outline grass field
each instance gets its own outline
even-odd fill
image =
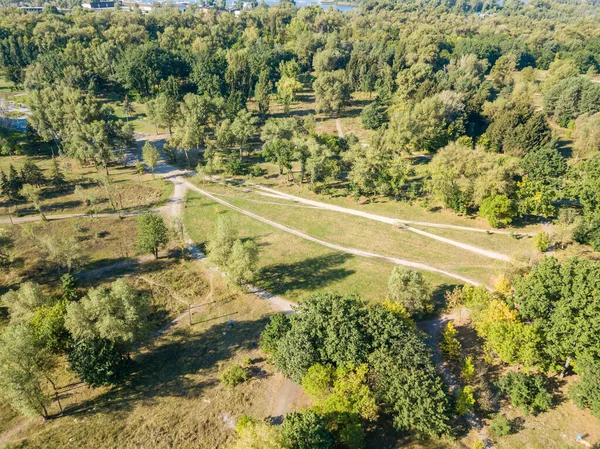
[[[74,213],[85,212],[87,208],[84,203],[82,197],[75,192],[76,185],[80,185],[84,188],[85,196],[97,198],[96,212],[113,212],[106,189],[98,183],[100,174],[95,168],[88,166],[82,167],[72,160],[64,158],[61,162],[67,183],[66,187],[60,191],[56,191],[46,188],[42,194],[42,209],[47,214]],[[152,178],[151,174],[145,174],[139,179],[133,166],[116,166],[109,169],[111,183],[110,192],[117,207],[125,211],[153,208],[161,205],[171,196],[173,189],[173,184],[160,178]],[[11,157],[0,157],[0,169],[7,173],[11,164],[19,171],[28,158],[35,162],[43,171],[46,177],[50,176],[52,165],[51,159],[40,157],[15,156]],[[0,204],[0,218],[8,218],[9,208],[12,215],[25,215],[37,213],[31,205],[24,202],[19,203],[17,211],[13,205],[5,201]]]
[[[18,283],[29,280],[41,283],[47,283],[55,281],[63,274],[53,263],[46,259],[46,252],[40,240],[50,237],[61,239],[72,237],[77,239],[78,251],[82,257],[82,270],[88,270],[113,264],[137,255],[134,247],[137,231],[134,216],[121,219],[116,217],[97,219],[69,219],[46,222],[29,223],[24,225],[4,226],[15,241],[12,251],[13,262],[8,270],[3,274],[3,287],[18,287]]]
[[[241,238],[254,238],[259,245],[261,274],[256,284],[269,291],[295,301],[309,293],[327,290],[336,290],[343,293],[355,292],[365,299],[375,301],[384,299],[387,291],[387,280],[394,265],[388,262],[360,257],[338,252],[289,234],[220,205],[195,193],[189,193],[186,201],[185,216],[186,226],[193,240],[203,245],[212,231],[219,216],[228,215],[234,217],[238,226]],[[425,277],[440,290],[454,284],[452,279],[426,272]]]
[[[326,241],[347,247],[361,249],[385,255],[428,264],[434,267],[471,277],[481,282],[492,284],[492,279],[502,266],[498,261],[467,251],[397,227],[367,219],[308,207],[244,192],[239,188],[210,185],[202,185],[206,190],[221,195],[223,199],[235,205],[259,215]],[[493,248],[510,256],[512,250],[520,250],[522,240],[516,240],[507,235],[489,235],[482,233],[472,233],[461,231],[453,231],[447,236],[488,249],[487,239],[493,243]],[[428,232],[443,235],[445,230],[432,230],[423,228]]]

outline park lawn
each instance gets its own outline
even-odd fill
[[[60,192],[50,188],[45,188],[42,194],[42,209],[46,214],[77,213],[85,212],[87,209],[80,196],[75,193],[75,185],[81,185],[85,190],[86,194],[96,197],[98,202],[96,212],[113,212],[105,188],[98,184],[97,180],[101,174],[92,166],[81,166],[73,160],[61,158],[61,164],[67,183],[66,187]],[[126,211],[155,208],[165,203],[173,192],[173,184],[159,177],[153,178],[151,174],[147,173],[140,178],[132,165],[125,167],[120,165],[109,167],[109,173],[112,184],[112,189],[111,193],[118,209]],[[44,157],[6,156],[0,158],[0,169],[7,173],[11,164],[19,171],[28,159],[32,160],[42,169],[47,179],[51,175],[52,163],[51,159]],[[11,204],[10,211],[13,215],[28,215],[37,213],[31,205],[23,202],[18,205],[19,212]],[[9,205],[5,198],[0,205],[0,218],[8,218]]]
[[[411,225],[411,227],[433,234],[458,241],[478,247],[487,249],[511,256],[519,254],[534,254],[538,253],[534,245],[534,238],[530,235],[523,235],[516,232],[514,237],[506,234],[495,233],[493,230],[489,233],[465,231],[461,230],[445,228],[440,228],[427,226]]]
[[[202,246],[213,231],[218,217],[228,215],[234,217],[239,229],[240,238],[254,238],[259,246],[259,265],[262,271],[255,283],[266,290],[294,301],[315,292],[328,291],[337,291],[344,294],[356,292],[365,300],[379,301],[385,298],[387,290],[387,280],[394,265],[381,260],[359,257],[335,251],[277,229],[227,208],[194,192],[187,195],[184,219],[188,232],[193,240]],[[440,290],[450,284],[455,284],[454,280],[435,274],[425,272],[425,277]]]
[[[309,207],[289,202],[283,205],[276,199],[242,192],[240,188],[210,185],[202,187],[213,193],[226,195],[223,199],[241,208],[326,241],[351,248],[356,248],[406,260],[428,264],[434,267],[471,277],[475,280],[492,285],[491,277],[502,265],[494,260],[411,232],[391,225],[359,217]]]
[[[210,281],[211,274],[201,265],[194,262],[170,267],[161,279],[172,279],[171,288],[196,290],[195,303],[202,304],[193,309],[193,324],[190,328],[186,319],[163,335],[147,342],[134,356],[135,364],[132,378],[121,387],[92,389],[85,387],[67,371],[60,373],[61,399],[66,412],[64,416],[41,423],[38,419],[30,420],[28,425],[10,438],[16,445],[8,447],[54,449],[71,447],[78,448],[118,447],[123,449],[144,447],[161,448],[197,448],[210,449],[226,446],[235,437],[234,424],[243,413],[261,419],[268,417],[274,400],[274,392],[281,381],[281,376],[275,373],[258,348],[258,337],[272,312],[268,302],[227,289],[219,275]],[[226,389],[219,383],[219,377],[224,368],[232,364],[242,364],[244,359],[250,359],[248,381],[232,389]],[[200,287],[192,285],[184,286],[178,274],[188,269],[192,275],[184,276],[187,281],[199,283]],[[14,418],[0,428],[1,434],[20,422],[22,418]],[[137,283],[135,276],[128,281]],[[58,411],[55,405],[51,412]]]

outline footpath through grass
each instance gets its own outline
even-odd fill
[[[311,293],[326,290],[334,290],[344,293],[356,292],[365,300],[379,301],[385,298],[387,291],[387,280],[394,265],[385,261],[354,256],[349,254],[338,252],[277,229],[225,207],[191,191],[186,198],[185,223],[192,239],[201,245],[205,244],[219,217],[225,215],[234,217],[242,238],[254,238],[259,246],[261,275],[256,284],[270,292],[281,295],[291,300],[297,300]],[[452,279],[436,274],[425,272],[426,278],[441,290],[454,283]],[[285,224],[281,215],[270,217]]]
[[[501,262],[403,229],[391,225],[360,217],[310,207],[292,202],[266,197],[253,193],[248,193],[238,188],[213,185],[203,185],[202,187],[234,205],[322,240],[351,248],[355,248],[388,256],[426,264],[433,267],[471,278],[482,283],[491,284],[494,276],[502,266]],[[508,240],[510,236],[501,236]]]

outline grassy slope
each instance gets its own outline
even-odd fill
[[[359,257],[337,252],[276,229],[268,225],[230,210],[195,193],[189,193],[186,202],[185,222],[192,239],[203,245],[213,229],[219,215],[229,215],[235,217],[242,238],[254,238],[259,243],[261,275],[256,284],[274,293],[282,295],[291,300],[296,300],[312,292],[332,289],[345,293],[355,291],[365,299],[372,300],[382,300],[386,294],[388,277],[393,265],[386,262]],[[449,279],[426,272],[425,276],[437,287],[453,282]]]
[[[490,284],[495,273],[502,265],[496,261],[414,233],[382,223],[358,217],[346,215],[334,212],[302,207],[289,202],[277,206],[278,200],[252,194],[244,193],[239,189],[214,186],[202,186],[213,193],[224,194],[223,199],[252,212],[321,239],[348,247],[357,248],[395,257],[428,264],[434,267],[473,277],[476,280]],[[472,236],[469,232],[456,231],[450,237],[487,248],[487,238],[494,242],[493,246],[509,255],[507,249],[516,251],[521,246],[517,240],[505,235],[496,235],[476,234]]]

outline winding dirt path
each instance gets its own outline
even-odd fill
[[[447,228],[487,233],[491,231],[452,225],[445,225],[397,219],[330,204],[308,199],[285,193],[263,186],[252,184],[244,184],[268,193],[272,197],[274,196],[291,201],[308,205],[326,210],[352,215],[396,226],[401,226],[407,230],[450,245],[493,259],[505,261],[510,261],[510,256],[493,251],[484,249],[430,233],[410,226],[411,225],[429,226],[443,228]]]
[[[291,228],[258,215],[236,206],[194,185],[185,179],[189,189],[199,193],[231,209],[283,231],[334,250],[362,257],[382,259],[395,264],[415,269],[441,274],[472,285],[480,285],[480,283],[460,275],[443,270],[424,264],[420,263],[387,256],[358,249],[345,247],[318,239],[302,232]]]

